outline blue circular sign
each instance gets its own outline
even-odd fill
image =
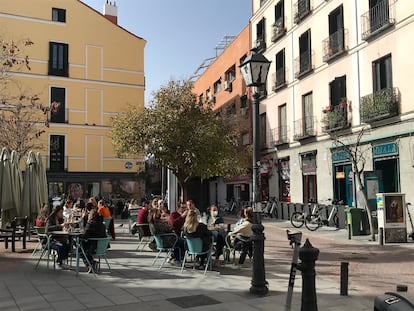
[[[126,170],[127,169],[131,169],[133,165],[131,162],[126,162],[125,165]]]

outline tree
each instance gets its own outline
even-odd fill
[[[45,132],[44,127],[48,127],[47,112],[56,112],[59,108],[59,102],[54,102],[46,106],[40,102],[40,97],[36,94],[31,94],[18,80],[14,79],[14,73],[26,70],[30,72],[29,59],[28,55],[24,55],[24,48],[30,46],[34,43],[28,39],[19,41],[7,40],[0,36],[0,145],[16,151],[21,156],[25,154],[30,150],[40,150],[44,146],[36,142],[40,135]]]
[[[245,166],[238,154],[238,133],[213,112],[212,107],[197,103],[196,95],[192,93],[192,83],[188,81],[171,81],[154,93],[154,98],[149,108],[141,110],[131,106],[128,111],[113,118],[112,128],[110,135],[118,155],[131,155],[135,156],[152,153],[155,158],[155,164],[161,165],[168,168],[175,174],[182,190],[182,199],[187,198],[187,189],[189,180],[195,176],[204,179],[216,176],[227,176],[243,172]]]
[[[354,178],[356,189],[356,200],[361,203],[367,212],[368,219],[370,228],[371,237],[372,241],[375,241],[375,236],[372,218],[371,209],[368,203],[367,193],[364,185],[362,181],[362,175],[364,171],[366,162],[366,153],[370,150],[369,146],[362,143],[362,139],[364,135],[367,131],[367,127],[363,127],[356,133],[356,137],[352,136],[347,139],[342,139],[336,136],[333,136],[334,144],[337,147],[336,150],[341,151],[341,150],[347,153],[350,159],[352,166],[352,170]]]

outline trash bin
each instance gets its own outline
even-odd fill
[[[352,236],[356,236],[361,235],[361,221],[362,209],[356,208],[346,208],[345,211],[347,219],[347,222],[350,226]]]
[[[374,302],[374,311],[412,311],[414,310],[414,306],[408,299],[401,295],[396,293],[385,293],[387,294],[375,297]]]
[[[370,229],[369,225],[368,214],[366,210],[364,208],[361,212],[361,235],[369,235],[370,233]]]

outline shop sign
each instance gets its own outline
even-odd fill
[[[385,156],[398,155],[399,151],[398,146],[398,144],[394,142],[392,143],[386,143],[373,146],[373,156],[374,158],[381,157]]]
[[[303,175],[316,175],[316,158],[302,158],[302,171]]]
[[[334,151],[332,154],[332,162],[335,163],[342,162],[346,162],[350,161],[350,157],[349,153],[343,150],[339,150],[341,151]]]
[[[336,179],[345,179],[345,172],[343,171],[341,172],[336,172]]]
[[[127,169],[131,169],[133,165],[131,162],[125,162],[125,168]]]

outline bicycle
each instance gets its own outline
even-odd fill
[[[329,226],[332,222],[336,228],[339,228],[338,207],[338,205],[342,205],[344,201],[339,201],[335,200],[333,201],[332,202],[332,208],[329,214],[328,218],[326,218],[322,215],[321,211],[323,210],[323,206],[317,206],[316,212],[313,211],[312,213],[305,218],[305,227],[312,232],[325,225]]]
[[[301,212],[297,211],[296,211],[291,214],[290,221],[293,227],[297,228],[301,228],[305,223],[305,219],[308,217],[308,213],[305,210],[303,206]],[[313,203],[308,203],[309,208],[312,204],[314,204],[311,214],[317,213],[316,212],[317,204]]]
[[[270,198],[266,204],[266,205],[262,212],[262,216],[264,217],[268,217],[273,218],[273,217],[278,218],[277,211],[277,206],[276,199],[277,198],[273,197],[271,198]]]

